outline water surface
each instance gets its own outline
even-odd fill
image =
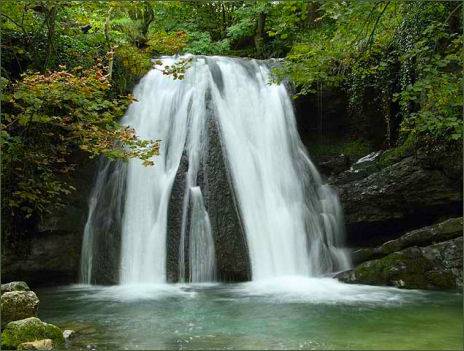
[[[95,345],[97,349],[388,349],[463,349],[462,295],[455,293],[412,291],[390,288],[343,284],[331,279],[313,279],[292,277],[264,281],[238,284],[152,285],[100,287],[79,285],[49,289],[39,291],[40,304],[39,317],[45,321],[78,331],[78,336],[67,346],[72,350],[83,349],[90,345]]]

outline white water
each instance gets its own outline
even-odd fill
[[[132,104],[122,122],[135,128],[141,138],[161,139],[160,157],[156,157],[154,167],[144,167],[139,160],[131,160],[128,165],[122,234],[120,280],[121,284],[160,283],[166,281],[166,243],[168,202],[183,151],[188,156],[189,166],[186,176],[179,261],[180,280],[184,282],[186,241],[189,204],[193,205],[190,221],[189,242],[189,261],[190,281],[214,280],[214,243],[207,212],[197,180],[201,160],[206,156],[204,150],[207,137],[206,118],[217,118],[221,139],[248,244],[253,280],[290,275],[316,276],[350,267],[348,257],[341,247],[343,239],[343,217],[338,198],[329,186],[324,185],[316,169],[309,159],[297,133],[291,101],[284,85],[268,85],[270,71],[263,63],[220,57],[205,58],[197,57],[181,82],[166,76],[154,69],[144,77],[133,93],[139,101]],[[214,110],[214,116],[207,116],[207,95]],[[173,64],[173,58],[163,59],[163,64]]]
[[[216,107],[235,189],[237,194],[250,252],[253,279],[261,279],[278,276],[289,275],[315,276],[333,270],[335,265],[338,269],[348,268],[346,255],[335,247],[342,238],[343,225],[338,200],[329,187],[322,184],[320,176],[308,157],[297,133],[291,101],[284,85],[268,85],[269,69],[253,60],[247,69],[232,60],[222,59],[217,61],[222,73],[224,87],[221,95],[217,89],[213,89]]]
[[[204,204],[203,198],[200,187],[194,187],[190,189],[191,193],[191,209],[189,241],[189,261],[190,281],[195,283],[200,282],[210,282],[215,280],[216,274],[215,270],[216,266],[214,243],[211,230],[210,220]]]

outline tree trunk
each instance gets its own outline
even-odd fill
[[[107,75],[108,81],[111,81],[112,75],[113,66],[114,58],[114,48],[111,44],[111,40],[109,35],[110,27],[110,20],[113,7],[110,7],[108,11],[107,16],[105,20],[104,31],[105,38],[108,52],[107,54],[108,60],[108,71]]]
[[[48,31],[47,34],[47,57],[45,58],[44,69],[48,68],[49,63],[51,58],[54,53],[54,46],[53,42],[55,34],[56,24],[56,18],[58,10],[58,6],[52,6],[52,7],[46,10],[46,16],[45,20]]]
[[[154,18],[154,12],[149,2],[145,1],[144,4],[143,20],[141,28],[141,33],[143,38],[147,39],[146,36],[147,36],[150,24],[153,22]]]
[[[315,27],[317,23],[316,20],[318,16],[317,17],[317,12],[319,9],[319,4],[315,1],[311,1],[307,3],[307,27],[312,28],[314,28]]]
[[[258,57],[262,57],[263,53],[264,45],[264,34],[266,18],[266,13],[262,12],[261,11],[258,15],[257,20],[256,30],[254,39],[256,51]]]

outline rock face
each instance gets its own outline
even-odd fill
[[[462,235],[463,223],[462,218],[453,218],[438,224],[409,232],[397,239],[385,243],[379,247],[372,249],[368,248],[355,251],[353,257],[355,262],[365,261],[352,270],[340,273],[335,277],[344,282],[377,285],[386,285],[414,289],[454,289],[463,287],[462,275],[463,263],[463,240]]]
[[[2,349],[16,349],[20,344],[38,340],[49,339],[52,341],[55,346],[60,346],[64,345],[64,339],[61,330],[54,325],[42,322],[40,319],[33,317],[24,319],[8,323],[2,332],[1,341]]]
[[[327,176],[331,176],[339,174],[344,171],[348,169],[350,165],[350,158],[343,154],[333,157],[320,157],[318,160],[318,170],[323,174]]]
[[[210,220],[216,255],[217,277],[219,281],[245,281],[250,279],[250,268],[245,235],[241,227],[238,210],[236,206],[233,191],[228,178],[228,174],[221,145],[218,127],[213,117],[214,112],[209,106],[208,133],[208,148],[199,171],[197,180],[202,192],[205,204]],[[188,156],[183,154],[172,189],[168,212],[167,259],[167,273],[169,281],[176,282],[179,278],[179,251],[182,222],[183,201],[186,183],[186,174],[188,170]],[[185,276],[188,281],[188,245],[189,223],[187,214],[187,226],[185,242]],[[188,208],[187,213],[191,213]]]
[[[39,340],[35,341],[22,343],[18,345],[17,349],[20,350],[53,350],[54,347],[53,342],[51,339],[42,339],[44,340]]]
[[[85,249],[88,253],[92,252],[92,256],[91,264],[84,268],[85,272],[82,277],[86,282],[96,284],[117,284],[119,279],[120,258],[121,246],[121,234],[122,220],[124,212],[125,182],[127,170],[127,163],[120,160],[109,160],[101,158],[99,162],[99,175],[95,183],[88,202],[92,205],[88,207],[89,216],[85,220],[89,222],[87,227],[82,227],[81,236],[85,235],[86,228],[91,239],[82,244],[86,245]],[[87,257],[87,264],[91,260]]]
[[[22,255],[15,260],[13,253],[6,253],[7,257],[2,257],[2,279],[8,280],[20,278],[26,280],[34,285],[51,285],[59,283],[63,283],[76,282],[79,269],[80,255],[80,249],[82,237],[82,231],[78,235],[77,230],[74,232],[49,231],[32,237],[27,239],[28,252],[24,256]]]
[[[1,323],[2,327],[8,323],[12,321],[23,319],[29,317],[37,316],[39,300],[34,292],[30,291],[9,291],[11,292],[6,292],[1,295]]]
[[[338,189],[343,207],[346,221],[348,243],[352,246],[373,246],[396,236],[400,233],[412,228],[430,224],[445,216],[462,213],[462,196],[461,181],[453,174],[446,171],[447,169],[436,163],[431,167],[428,157],[423,159],[411,156],[378,171],[374,169],[360,170],[352,169],[330,179],[330,183]]]
[[[221,281],[245,281],[251,279],[251,271],[245,233],[242,229],[239,212],[232,186],[229,181],[229,175],[226,167],[226,163],[221,146],[218,127],[213,119],[211,119],[209,129],[209,148],[207,165],[203,180],[206,195],[205,201],[209,215],[214,239],[218,272],[218,279]]]
[[[77,282],[79,270],[82,236],[87,215],[89,194],[92,186],[95,170],[95,162],[86,160],[80,154],[75,161],[79,165],[76,175],[71,179],[67,179],[77,190],[71,196],[71,200],[68,206],[60,210],[47,215],[38,225],[34,233],[23,237],[17,243],[2,243],[2,262],[1,266],[2,280],[6,281],[13,280],[24,280],[33,286],[61,284]]]
[[[394,252],[399,251],[405,248],[413,246],[425,246],[453,239],[462,236],[463,232],[463,220],[461,216],[457,218],[451,218],[443,222],[433,225],[414,230],[403,235],[397,239],[391,240],[375,248],[364,248],[356,250],[352,253],[352,260],[355,265],[371,259],[380,258]]]

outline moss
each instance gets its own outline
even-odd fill
[[[337,156],[338,155],[343,154],[349,157],[353,161],[357,159],[370,153],[372,150],[371,146],[365,141],[359,140],[352,140],[350,141],[342,141],[344,142],[336,141],[332,142],[308,143],[308,149],[311,157]]]
[[[34,292],[30,291],[13,291],[4,293],[1,297],[1,323],[2,327],[9,322],[35,316],[37,315],[39,300]]]
[[[427,288],[431,285],[435,285],[433,281],[430,281],[425,273],[432,268],[432,263],[423,256],[416,254],[416,248],[412,248],[400,252],[396,252],[381,259],[370,261],[360,265],[355,270],[356,280],[361,283],[365,283],[377,285],[392,285],[400,287],[416,289]]]
[[[22,281],[14,281],[9,283],[3,284],[1,284],[1,294],[6,293],[4,292],[19,291],[30,291],[30,289],[26,282]]]
[[[454,275],[450,272],[436,271],[432,271],[427,273],[427,278],[433,285],[434,286],[440,289],[455,289],[456,287],[456,281]]]
[[[378,161],[378,165],[382,168],[384,168],[399,161],[405,157],[413,155],[416,149],[417,139],[413,134],[410,134],[403,143],[396,147],[385,151],[380,157]]]
[[[55,325],[44,323],[40,319],[33,317],[8,323],[2,333],[1,342],[2,349],[16,349],[19,344],[32,341],[46,339],[51,339],[55,345],[59,346],[64,344],[64,339],[61,330]]]

